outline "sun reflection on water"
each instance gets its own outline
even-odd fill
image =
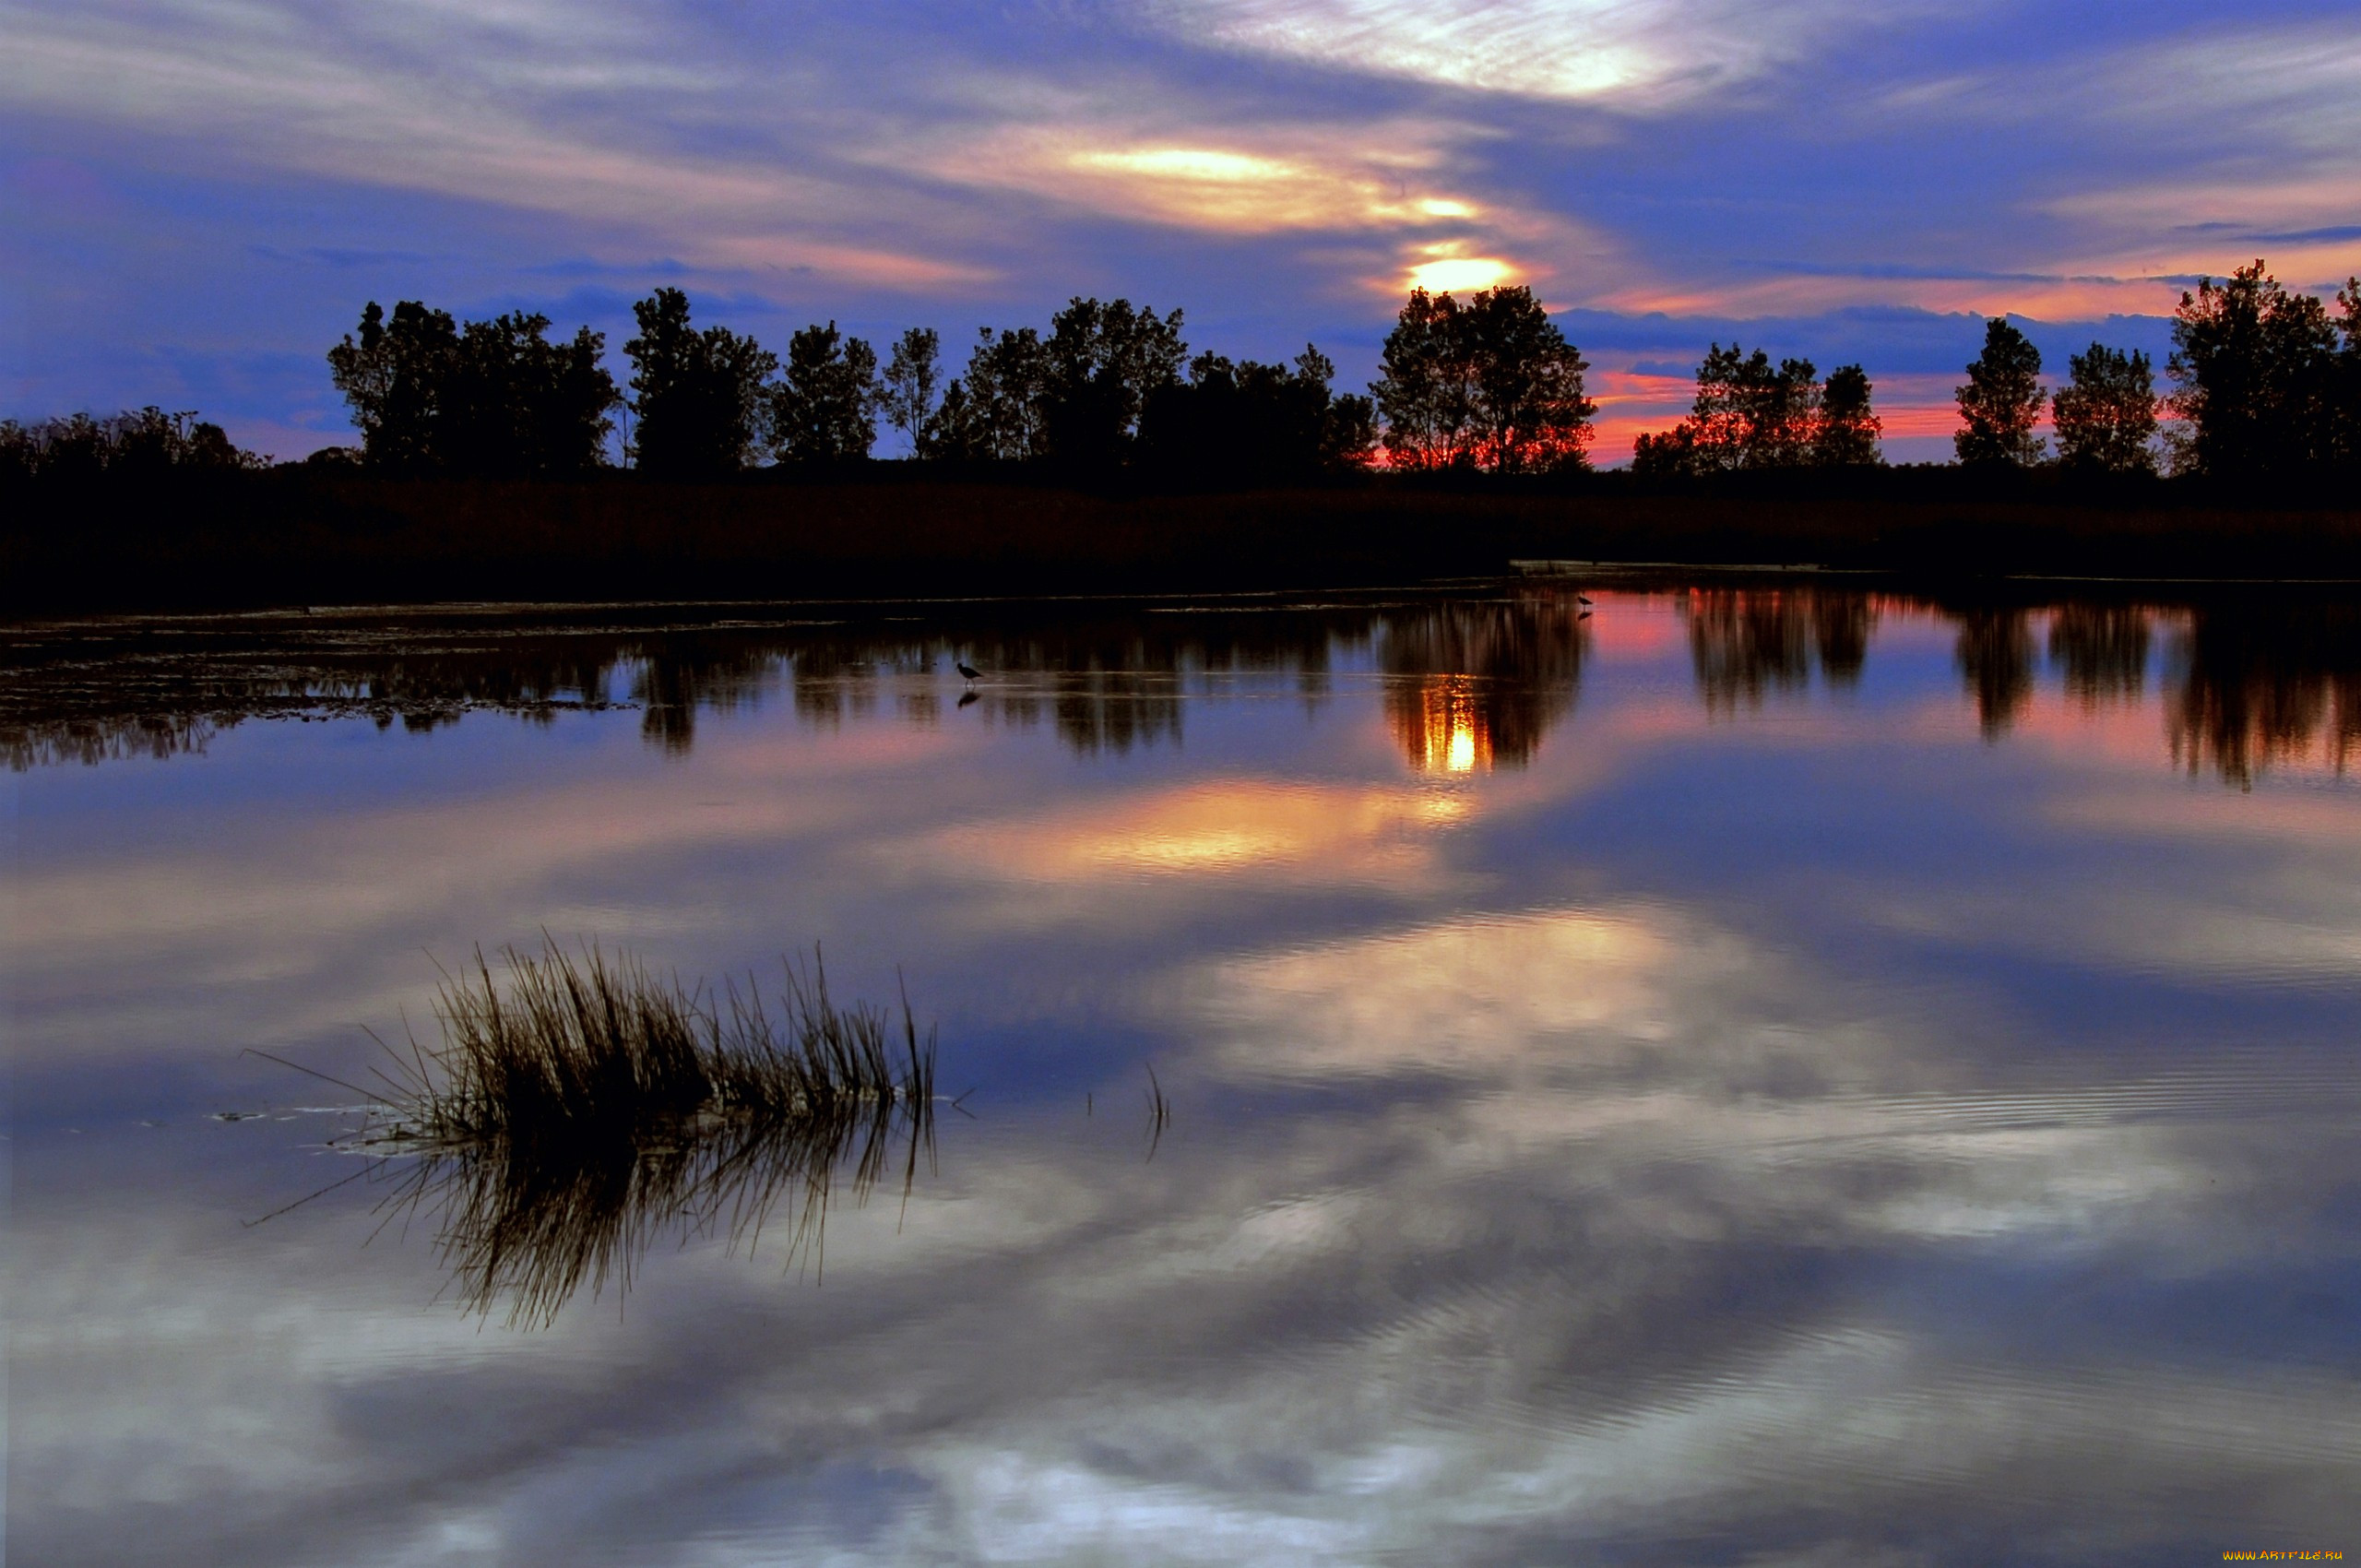
[[[1476,679],[1461,675],[1436,675],[1420,680],[1406,701],[1392,711],[1396,736],[1411,766],[1418,772],[1464,774],[1491,770],[1495,758],[1492,731],[1478,703]]]

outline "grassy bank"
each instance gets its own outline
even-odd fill
[[[1331,488],[1237,494],[1131,493],[997,482],[875,481],[657,485],[622,474],[575,485],[407,481],[284,470],[188,477],[167,488],[98,484],[16,493],[0,526],[0,607],[22,614],[70,610],[527,599],[1160,591],[1350,584],[1501,571],[1513,559],[1831,565],[1937,577],[2023,573],[2162,578],[2361,577],[2361,507],[2235,505],[2162,485],[2102,496],[2058,486],[1978,491],[1897,471],[1839,489],[1651,492],[1611,474],[1551,488],[1425,488],[1375,480]]]

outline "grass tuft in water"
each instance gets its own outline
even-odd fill
[[[816,949],[810,965],[789,964],[774,1004],[752,983],[709,994],[650,974],[640,961],[590,948],[571,955],[550,942],[539,956],[506,950],[504,985],[479,950],[472,968],[446,980],[436,1003],[444,1043],[431,1050],[410,1042],[378,1121],[362,1141],[380,1154],[416,1154],[391,1201],[405,1210],[438,1210],[440,1242],[466,1305],[481,1312],[506,1300],[512,1322],[546,1323],[587,1282],[597,1291],[613,1277],[624,1287],[651,1238],[668,1227],[693,1235],[720,1230],[750,1247],[783,1199],[790,1207],[788,1256],[817,1255],[823,1218],[840,1171],[849,1169],[856,1201],[884,1174],[895,1131],[909,1133],[905,1193],[915,1180],[920,1148],[932,1149],[935,1037],[920,1037],[906,995],[896,1016],[867,1004],[834,1002]]]
[[[506,949],[507,986],[502,987],[480,950],[471,969],[445,982],[436,1004],[445,1043],[432,1051],[417,1050],[395,1101],[409,1136],[425,1144],[504,1142],[535,1146],[635,1135],[711,1117],[772,1124],[831,1122],[867,1111],[931,1103],[935,1047],[931,1034],[921,1043],[905,996],[898,1019],[872,1004],[834,1003],[816,951],[810,968],[789,964],[776,1017],[754,986],[726,985],[716,999],[651,976],[640,961],[587,947],[578,956],[552,944],[539,956]]]

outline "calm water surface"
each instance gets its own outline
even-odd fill
[[[1919,601],[1830,588],[1597,584],[1521,584],[1319,602],[915,606],[805,619],[659,609],[290,616],[5,629],[10,1031],[6,1548],[23,1563],[2200,1563],[2230,1548],[2361,1548],[2361,614],[2330,600]],[[344,1151],[356,1096],[243,1051],[365,1083],[381,1037],[433,1039],[437,966],[548,934],[632,951],[686,977],[759,974],[818,941],[839,996],[908,996],[942,1040],[934,1146],[867,1187],[845,1171],[814,1230],[788,1194],[762,1229],[645,1211],[608,1272],[534,1304],[450,1260],[451,1205],[404,1204],[406,1163]]]

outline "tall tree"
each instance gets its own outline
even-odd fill
[[[1046,369],[1041,422],[1050,455],[1064,465],[1087,469],[1113,467],[1126,456],[1149,397],[1177,380],[1188,351],[1180,335],[1183,313],[1176,309],[1165,316],[1120,298],[1109,302],[1076,297],[1052,318],[1050,334],[1043,345]]]
[[[1417,288],[1409,295],[1382,347],[1380,378],[1370,387],[1383,422],[1382,441],[1391,468],[1417,471],[1474,466],[1477,386],[1473,359],[1460,305],[1448,291],[1436,296]]]
[[[460,332],[438,409],[438,466],[445,471],[473,477],[562,477],[578,474],[600,465],[620,397],[603,363],[604,336],[584,327],[568,344],[547,341],[548,317],[511,313],[488,321],[466,322]]]
[[[880,395],[875,352],[864,339],[840,337],[833,320],[825,327],[812,326],[792,335],[784,376],[772,390],[772,435],[775,453],[781,461],[810,465],[837,464],[867,457],[874,443]]]
[[[550,343],[547,316],[515,313],[458,325],[449,314],[406,300],[397,303],[389,320],[375,301],[364,308],[357,340],[350,334],[327,352],[333,382],[345,396],[363,438],[363,461],[384,471],[484,477],[564,476],[600,464],[619,396],[603,361],[604,337],[584,327],[567,344]]]
[[[1872,408],[1872,385],[1861,365],[1842,365],[1831,372],[1821,390],[1817,420],[1811,435],[1809,461],[1816,467],[1873,466],[1883,461],[1879,441],[1883,423]]]
[[[2311,295],[2286,291],[2259,259],[2221,283],[2203,278],[2196,293],[2184,293],[2176,313],[2169,371],[2177,385],[2168,405],[2184,425],[2173,437],[2177,468],[2228,479],[2289,475],[2331,457],[2337,443],[2336,352],[2338,333],[2322,302]]]
[[[437,437],[443,401],[458,348],[457,326],[447,312],[431,310],[418,301],[398,301],[391,317],[373,300],[364,308],[356,338],[350,334],[327,352],[333,384],[345,398],[363,441],[363,460],[372,468],[402,474],[433,471],[440,463]]]
[[[1309,344],[1291,365],[1233,361],[1208,351],[1191,360],[1188,377],[1151,392],[1141,420],[1138,450],[1141,463],[1168,478],[1203,484],[1276,483],[1305,479],[1326,468],[1347,468],[1365,463],[1370,442],[1368,400],[1332,396],[1333,362]]]
[[[882,408],[889,423],[903,434],[911,444],[914,456],[923,458],[931,456],[927,432],[942,386],[939,335],[933,328],[908,328],[895,344],[883,377]]]
[[[1820,418],[1821,390],[1812,361],[1785,357],[1774,368],[1767,365],[1767,355],[1759,350],[1749,361],[1744,385],[1742,466],[1750,469],[1800,467],[1809,461]]]
[[[662,288],[633,306],[639,331],[624,347],[634,364],[636,461],[643,470],[659,477],[705,479],[738,472],[752,460],[768,418],[765,383],[777,368],[777,357],[752,339],[718,327],[698,331],[692,325],[688,300],[680,289]]]
[[[1737,342],[1726,349],[1715,342],[1699,363],[1691,415],[1670,433],[1643,437],[1635,448],[1635,472],[1696,474],[1797,466],[1822,459],[1823,393],[1812,362],[1789,357],[1774,364],[1762,349],[1748,355]],[[1875,417],[1868,412],[1869,383],[1857,365],[1844,383],[1842,396],[1858,395],[1858,407],[1844,413],[1852,422],[1867,419],[1870,457],[1874,460]]]
[[[2070,379],[2053,397],[2053,416],[2060,462],[2068,467],[2118,473],[2154,472],[2156,458],[2153,444],[2159,423],[2152,362],[2143,351],[2118,351],[2094,341],[2086,351],[2070,356]]]
[[[2361,469],[2361,278],[2349,278],[2336,297],[2340,311],[2338,324],[2342,343],[2331,397],[2334,458],[2348,469]]]
[[[1469,410],[1476,459],[1482,466],[1506,474],[1585,467],[1596,404],[1585,397],[1584,377],[1588,365],[1525,286],[1517,284],[1477,292],[1459,316],[1473,389]]]
[[[1979,466],[2031,466],[2043,460],[2047,443],[2034,432],[2047,404],[2047,392],[2038,380],[2043,363],[2037,348],[2005,318],[1987,319],[1985,344],[1977,359],[1967,366],[1967,381],[1954,391],[1964,426],[1954,436],[1955,454],[1960,463]]]
[[[1367,469],[1379,445],[1380,429],[1376,405],[1371,398],[1356,394],[1339,394],[1332,398],[1323,426],[1322,447],[1322,467],[1332,470],[1346,471]]]
[[[981,329],[963,374],[947,385],[941,404],[924,426],[928,446],[935,455],[966,462],[1005,462],[1035,459],[1047,455],[1048,435],[1044,415],[1049,382],[1048,357],[1037,328]]]
[[[1699,456],[1695,425],[1686,419],[1669,430],[1658,433],[1643,433],[1636,436],[1631,470],[1634,475],[1651,478],[1693,477],[1706,470]]]

